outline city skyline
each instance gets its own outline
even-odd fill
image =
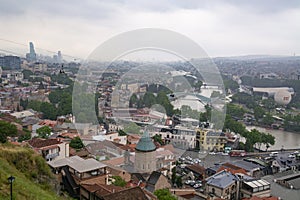
[[[266,55],[296,55],[300,53],[299,37],[300,27],[297,23],[300,19],[300,3],[296,1],[283,2],[279,1],[265,1],[261,3],[257,1],[248,2],[230,1],[216,1],[212,2],[204,1],[199,2],[195,1],[182,2],[166,0],[160,3],[141,1],[113,1],[63,2],[42,2],[29,1],[24,4],[12,1],[6,1],[2,2],[0,18],[1,27],[7,27],[1,31],[0,38],[27,45],[31,40],[35,45],[38,54],[38,49],[46,49],[56,52],[60,50],[65,54],[85,59],[99,44],[120,33],[141,28],[157,28],[168,29],[183,34],[198,43],[207,53],[211,57],[261,54]],[[2,49],[10,48],[11,43],[1,42]]]

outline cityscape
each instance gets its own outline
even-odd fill
[[[7,33],[16,29],[11,25],[1,33],[0,42],[0,199],[112,200],[299,200],[300,190],[300,75],[299,37],[296,33],[300,26],[290,23],[300,18],[294,13],[300,9],[299,2],[291,1],[291,6],[279,1],[273,6],[272,1],[245,3],[234,1],[198,2],[190,1],[186,3],[164,1],[160,4],[146,1],[136,2],[121,2],[89,1],[72,5],[64,2],[58,8],[47,2],[39,4],[30,2],[25,7],[4,2],[0,21],[4,27],[8,22],[19,19],[20,26],[27,19],[28,28],[37,23],[45,24],[44,28],[24,29],[24,33]],[[197,17],[206,29],[201,29],[200,25],[190,26],[181,29],[181,19],[193,21],[193,17]],[[282,24],[291,32],[272,33],[266,37],[263,35],[278,29]],[[238,16],[248,19],[250,36],[243,31],[244,23]],[[208,38],[209,34],[223,38],[223,42]],[[87,38],[72,43],[68,40],[80,36]],[[72,33],[68,30],[76,19],[78,23]],[[38,30],[49,38],[45,40],[34,32]],[[179,20],[175,24],[164,17],[172,17]],[[146,21],[141,27],[137,21],[136,17]],[[236,33],[226,26],[232,22]],[[124,25],[119,17],[115,11],[124,16]],[[81,22],[86,31],[78,31]],[[57,12],[57,16],[47,19],[53,12]],[[215,34],[218,29],[223,31],[223,35]],[[61,33],[59,39],[50,38]],[[104,24],[94,23],[95,18]],[[53,23],[57,26],[57,30],[52,29]],[[99,37],[94,31],[101,31]],[[234,19],[228,11],[236,15]],[[207,36],[194,36],[200,33]],[[96,46],[92,43],[100,40]],[[120,28],[112,28],[118,24]]]

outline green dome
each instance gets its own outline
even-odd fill
[[[155,151],[156,147],[152,140],[147,131],[146,130],[137,144],[135,149],[139,151],[146,152]]]

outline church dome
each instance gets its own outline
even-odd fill
[[[152,140],[147,131],[146,130],[137,144],[135,149],[142,152],[148,152],[155,151],[156,149],[156,147]]]

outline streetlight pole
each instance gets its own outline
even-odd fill
[[[8,179],[8,180],[10,184],[10,194],[11,198],[10,199],[12,200],[13,198],[12,188],[12,184],[15,179],[16,178],[11,175]]]

